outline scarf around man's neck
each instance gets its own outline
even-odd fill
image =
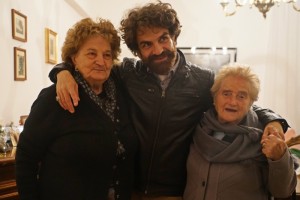
[[[262,153],[262,148],[260,143],[261,137],[263,132],[257,116],[255,112],[251,108],[245,117],[240,124],[233,125],[231,124],[221,124],[217,119],[215,109],[210,109],[205,113],[203,118],[201,122],[197,125],[193,139],[194,145],[197,151],[207,160],[211,162],[225,163],[238,162],[247,160],[252,159],[266,161],[266,159]],[[212,136],[214,132],[221,132],[229,134],[234,136],[234,140],[232,142],[228,142],[220,140]]]

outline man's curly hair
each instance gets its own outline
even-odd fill
[[[168,29],[171,36],[175,36],[175,41],[179,35],[181,31],[181,26],[177,16],[176,12],[169,3],[162,3],[160,0],[156,3],[150,3],[145,6],[141,7],[137,7],[130,10],[125,17],[121,21],[120,27],[121,35],[122,39],[123,39],[127,46],[136,57],[139,51],[137,40],[137,32],[140,27],[146,27],[150,28],[155,27],[164,28]]]
[[[86,18],[77,22],[73,27],[68,30],[64,43],[62,47],[62,51],[61,56],[63,61],[72,64],[72,56],[78,52],[80,48],[86,41],[88,39],[95,36],[101,36],[105,38],[109,43],[111,47],[112,52],[112,56],[114,63],[116,63],[121,52],[120,43],[120,38],[118,32],[110,21],[105,19],[99,18],[95,21],[90,18]]]

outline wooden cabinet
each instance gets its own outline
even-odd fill
[[[14,148],[13,147],[12,151],[5,154],[0,153],[0,200],[19,200],[18,196],[15,179],[15,153],[16,149]]]

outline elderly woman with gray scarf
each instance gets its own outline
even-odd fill
[[[271,197],[280,198],[286,198],[291,196],[296,186],[297,181],[294,166],[294,161],[284,141],[284,136],[279,134],[275,127],[269,129],[269,134],[263,137],[263,127],[252,108],[253,102],[257,100],[260,86],[258,77],[246,66],[237,65],[223,67],[217,75],[211,91],[214,98],[214,103],[215,107],[207,111],[197,127],[196,128],[187,162],[187,183],[184,195],[184,200],[234,200],[238,199],[247,200],[266,200]]]

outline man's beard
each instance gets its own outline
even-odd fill
[[[176,51],[173,51],[165,50],[159,55],[152,55],[145,59],[143,59],[143,61],[148,68],[153,72],[159,75],[167,75],[174,64],[175,63]],[[160,59],[164,57],[167,56],[167,59],[161,62],[155,62],[156,59]]]

